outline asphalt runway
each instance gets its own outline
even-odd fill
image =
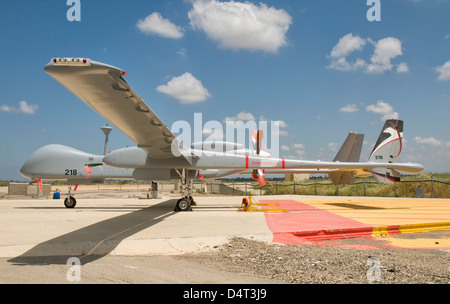
[[[447,232],[450,228],[450,200],[322,197],[286,196],[264,196],[250,198],[254,204],[250,211],[240,212],[242,197],[197,196],[193,212],[173,212],[177,198],[164,197],[160,199],[118,198],[79,198],[75,209],[66,209],[61,200],[36,199],[14,200],[0,200],[0,283],[67,283],[66,273],[72,265],[69,258],[75,258],[93,275],[83,283],[107,283],[110,271],[124,277],[113,282],[142,282],[143,273],[133,270],[142,269],[139,257],[153,257],[144,263],[152,263],[153,275],[143,281],[149,283],[203,283],[252,282],[266,282],[262,279],[251,278],[222,273],[214,277],[206,266],[193,265],[181,267],[177,257],[184,253],[196,253],[214,250],[234,237],[242,237],[267,242],[329,246],[344,238],[364,237],[383,238],[392,248],[433,248],[450,249],[450,243]],[[399,234],[410,233],[419,234],[427,231],[436,231],[432,239],[390,237]],[[109,263],[111,267],[104,268],[105,275],[99,275],[98,266]],[[126,274],[132,272],[128,280]],[[198,272],[195,279],[191,277]]]

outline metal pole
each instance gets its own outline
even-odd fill
[[[366,195],[366,178],[364,178],[364,198]]]
[[[424,198],[424,179],[422,174],[422,193],[421,197]]]
[[[433,176],[431,173],[431,198],[435,197],[434,196],[433,181]]]

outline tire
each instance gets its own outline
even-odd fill
[[[76,205],[76,199],[74,197],[70,196],[71,197],[67,197],[64,201],[64,204],[66,208],[74,208]]]
[[[191,206],[196,206],[197,205],[196,202],[195,202],[193,197],[192,196],[188,196],[189,201],[190,199]]]
[[[192,210],[190,200],[185,198],[183,198],[178,200],[175,209],[175,211],[190,211]]]

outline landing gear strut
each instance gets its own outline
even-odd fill
[[[186,169],[182,169],[182,170],[181,174],[177,169],[175,170],[180,177],[180,192],[182,193],[182,197],[178,200],[174,209],[174,211],[178,212],[179,211],[192,211],[192,206],[196,206],[196,203],[191,195],[193,186],[193,181],[188,179],[188,173]]]
[[[76,205],[76,200],[71,194],[71,186],[69,186],[68,193],[68,197],[65,198],[64,203],[65,207],[68,208],[74,208]]]

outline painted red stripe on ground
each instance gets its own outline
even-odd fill
[[[286,213],[265,213],[267,225],[274,235],[274,242],[289,244],[295,244],[304,243],[301,233],[305,233],[309,232],[313,234],[320,234],[321,232],[325,235],[327,231],[343,229],[365,229],[371,231],[372,226],[320,209],[310,205],[293,200],[261,200],[260,203],[278,203],[277,208],[290,210]],[[328,232],[329,239],[335,237],[342,237],[342,234],[336,233],[332,234]],[[295,236],[296,233],[300,235]]]

